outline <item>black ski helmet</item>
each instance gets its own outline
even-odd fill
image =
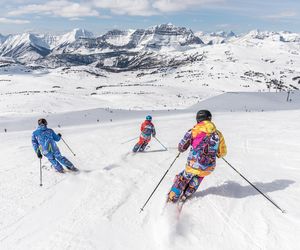
[[[47,126],[47,124],[48,124],[46,119],[42,118],[38,120],[38,125],[43,125]]]
[[[198,123],[205,120],[211,120],[212,116],[211,112],[207,110],[200,110],[197,112],[196,119]]]

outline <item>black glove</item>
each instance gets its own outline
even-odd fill
[[[60,133],[56,134],[60,137],[62,137],[62,135]]]
[[[37,152],[37,157],[41,159],[43,157],[39,149]]]

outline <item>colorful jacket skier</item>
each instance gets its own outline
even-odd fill
[[[212,114],[207,110],[199,110],[196,117],[197,123],[194,127],[185,134],[183,139],[179,142],[178,149],[181,153],[185,151],[191,146],[191,148],[187,159],[187,163],[184,171],[180,172],[175,178],[174,183],[168,195],[168,201],[177,202],[179,198],[182,201],[191,196],[196,191],[204,177],[210,174],[214,171],[216,164],[216,157],[221,157],[226,156],[227,150],[224,138],[221,132],[217,130],[215,125],[211,122]]]
[[[156,134],[155,128],[152,122],[152,118],[149,114],[147,117],[146,115],[146,119],[141,125],[141,135],[140,135],[138,143],[137,142],[133,149],[133,152],[137,152],[137,151],[141,152],[145,150],[146,146],[147,146],[151,139],[151,134],[154,138]]]
[[[32,134],[32,142],[33,148],[39,158],[42,158],[43,155],[48,158],[54,168],[59,172],[63,173],[64,171],[62,165],[69,169],[73,171],[79,171],[74,166],[66,157],[62,156],[56,143],[61,139],[61,134],[57,134],[51,129],[47,128],[47,121],[43,118],[38,120],[38,127]]]

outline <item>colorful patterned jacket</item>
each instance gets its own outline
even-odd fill
[[[141,129],[140,127],[141,133],[141,137],[145,139],[150,139],[152,134],[152,136],[153,136],[157,135],[156,134],[155,128],[152,122],[147,120],[145,120],[141,125]]]
[[[186,133],[184,137],[180,142],[178,146],[178,151],[183,152],[187,150],[190,145],[191,147],[190,152],[188,157],[185,171],[199,176],[206,176],[210,174],[215,168],[216,164],[216,157],[220,158],[226,155],[227,150],[224,138],[221,132],[217,130],[214,124],[210,121],[202,121],[194,126],[193,128]]]

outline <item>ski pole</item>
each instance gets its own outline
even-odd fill
[[[42,161],[40,157],[40,186],[44,185],[42,183]]]
[[[170,166],[167,170],[163,176],[160,180],[159,182],[149,197],[143,206],[140,210],[140,214],[142,212],[152,196],[160,184],[164,178],[175,162],[178,157],[180,156],[180,152],[179,152],[173,161]]]
[[[62,137],[61,138],[64,143],[68,148],[75,157],[76,155],[65,141]]]
[[[261,191],[253,184],[248,180],[236,169],[223,157],[221,158],[235,171],[245,180],[255,189],[261,194],[275,206],[283,213],[285,213],[285,210],[284,210],[278,206],[275,202]]]
[[[168,149],[155,137],[154,137],[162,147],[166,150]]]
[[[121,143],[122,144],[124,144],[134,140],[140,137],[136,137],[134,138],[129,140]]]

